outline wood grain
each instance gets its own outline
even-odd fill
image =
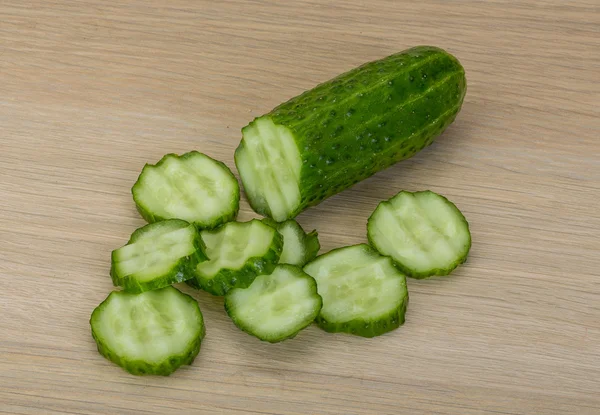
[[[132,0],[128,1],[2,0],[0,10],[0,279],[0,414],[455,414],[600,414],[600,144],[600,5],[597,0],[559,1],[332,1],[298,0],[293,2],[253,1]],[[402,189],[439,191],[455,202],[470,220],[474,243],[469,261],[448,278],[409,282],[411,301],[405,326],[388,335],[369,340],[342,335],[329,335],[312,326],[295,339],[276,345],[264,344],[237,330],[224,314],[222,299],[195,293],[206,318],[208,335],[196,363],[167,378],[132,377],[98,355],[89,330],[89,314],[112,288],[108,275],[110,250],[122,245],[142,220],[134,209],[129,190],[144,163],[157,161],[164,153],[198,149],[234,167],[232,156],[244,124],[279,103],[351,67],[419,44],[438,45],[457,55],[467,70],[468,91],[462,113],[437,143],[410,160],[386,170],[299,216],[302,225],[319,229],[324,252],[338,246],[365,241],[365,220],[378,203]],[[240,219],[255,217],[244,200]]]

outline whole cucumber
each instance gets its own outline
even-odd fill
[[[256,212],[280,221],[292,218],[305,209],[400,161],[411,157],[434,140],[453,122],[462,105],[466,91],[465,70],[455,57],[438,47],[420,46],[363,65],[336,77],[280,105],[267,114],[255,119],[241,130],[243,137],[235,153],[235,161],[250,204]]]

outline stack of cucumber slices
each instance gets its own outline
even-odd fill
[[[156,165],[146,164],[132,190],[135,206],[148,224],[133,232],[128,242],[112,252],[110,274],[116,288],[93,312],[89,323],[100,354],[133,374],[169,375],[183,365],[190,365],[198,354],[207,330],[197,300],[172,286],[180,282],[223,298],[225,310],[237,328],[263,341],[274,343],[289,339],[314,322],[323,330],[371,338],[394,330],[404,323],[409,298],[406,277],[421,278],[446,275],[466,260],[471,244],[469,225],[457,207],[446,198],[431,191],[401,192],[379,204],[367,221],[367,243],[343,247],[318,256],[320,248],[317,231],[306,233],[294,218],[304,210],[399,161],[413,156],[440,135],[454,120],[461,107],[466,90],[464,71],[457,59],[439,48],[422,45],[358,67],[288,101],[243,128],[243,138],[235,153],[235,161],[251,207],[266,218],[237,222],[241,192],[237,179],[225,164],[195,150],[182,155],[166,154]]]

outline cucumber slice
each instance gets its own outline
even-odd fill
[[[300,331],[311,324],[317,316],[322,306],[322,300],[317,291],[316,281],[297,266],[287,265],[277,265],[271,274],[258,276],[248,288],[236,288],[229,291],[225,297],[225,309],[236,326],[245,332],[267,342],[274,343],[295,337]]]
[[[270,226],[274,227],[283,237],[283,250],[278,263],[295,265],[301,267],[316,257],[320,248],[320,244],[318,238],[318,232],[315,230],[307,234],[300,225],[299,223],[292,219],[279,223],[269,218],[265,218],[261,220]]]
[[[173,219],[149,224],[135,231],[126,245],[112,252],[111,257],[112,261],[110,274],[114,285],[123,287],[127,292],[141,292],[161,288],[193,278],[196,265],[207,259],[203,252],[204,245],[195,226],[182,220]]]
[[[235,153],[235,161],[250,204],[256,212],[280,222],[294,217],[307,208],[402,160],[408,159],[430,144],[454,121],[462,106],[467,88],[464,68],[456,58],[444,50],[429,46],[418,46],[360,66],[327,81],[281,104],[269,112],[255,119],[242,129],[242,139]]]
[[[390,256],[407,275],[416,278],[425,278],[435,275],[442,276],[448,274],[459,265],[466,261],[471,245],[471,237],[468,223],[458,208],[446,198],[431,191],[411,192],[402,191],[390,199],[379,204],[368,220],[367,230],[370,244],[383,255]]]
[[[365,337],[374,337],[396,329],[405,322],[405,314],[409,299],[405,275],[394,267],[390,258],[379,255],[374,249],[364,243],[333,250],[318,257],[304,267],[304,271],[317,281],[318,292],[323,300],[323,306],[315,322],[327,332],[343,332]]]
[[[196,151],[191,151],[180,156],[173,154],[167,154],[155,165],[146,164],[132,190],[133,197],[139,212],[150,223],[172,218],[185,220],[204,229],[211,229],[236,218],[239,210],[240,191],[238,182],[228,167],[223,163]]]
[[[282,251],[283,243],[283,237],[273,228],[256,219],[246,222],[230,222],[215,230],[206,230],[201,232],[201,236],[206,245],[206,253],[210,260],[197,264],[195,283],[189,285],[195,285],[214,295],[224,295],[232,288],[244,288],[249,286],[257,275],[270,273],[278,262]]]
[[[134,375],[169,375],[181,366],[191,364],[199,353],[201,342],[205,335],[203,317],[197,302],[190,296],[172,287],[166,287],[162,289],[136,294],[119,291],[113,291],[93,312],[90,319],[92,334],[100,354]]]

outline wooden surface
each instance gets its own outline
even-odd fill
[[[597,0],[559,1],[259,1],[132,0],[128,1],[4,0],[0,3],[0,392],[0,414],[456,414],[600,414],[600,144],[600,5]],[[461,208],[472,225],[473,245],[469,261],[449,278],[409,282],[411,300],[405,326],[376,340],[327,334],[312,326],[293,340],[276,345],[264,344],[236,329],[224,313],[222,299],[196,293],[209,331],[195,364],[167,378],[131,376],[98,355],[87,323],[92,310],[113,289],[108,275],[110,251],[122,245],[134,229],[144,223],[135,210],[129,191],[144,163],[157,161],[166,152],[204,151],[234,168],[233,151],[240,139],[240,127],[277,104],[353,66],[420,44],[439,45],[457,56],[467,69],[468,91],[460,117],[433,146],[299,216],[302,225],[319,230],[324,250],[365,241],[365,220],[379,202],[401,190],[433,189],[447,196]],[[240,219],[255,217],[244,199]]]

